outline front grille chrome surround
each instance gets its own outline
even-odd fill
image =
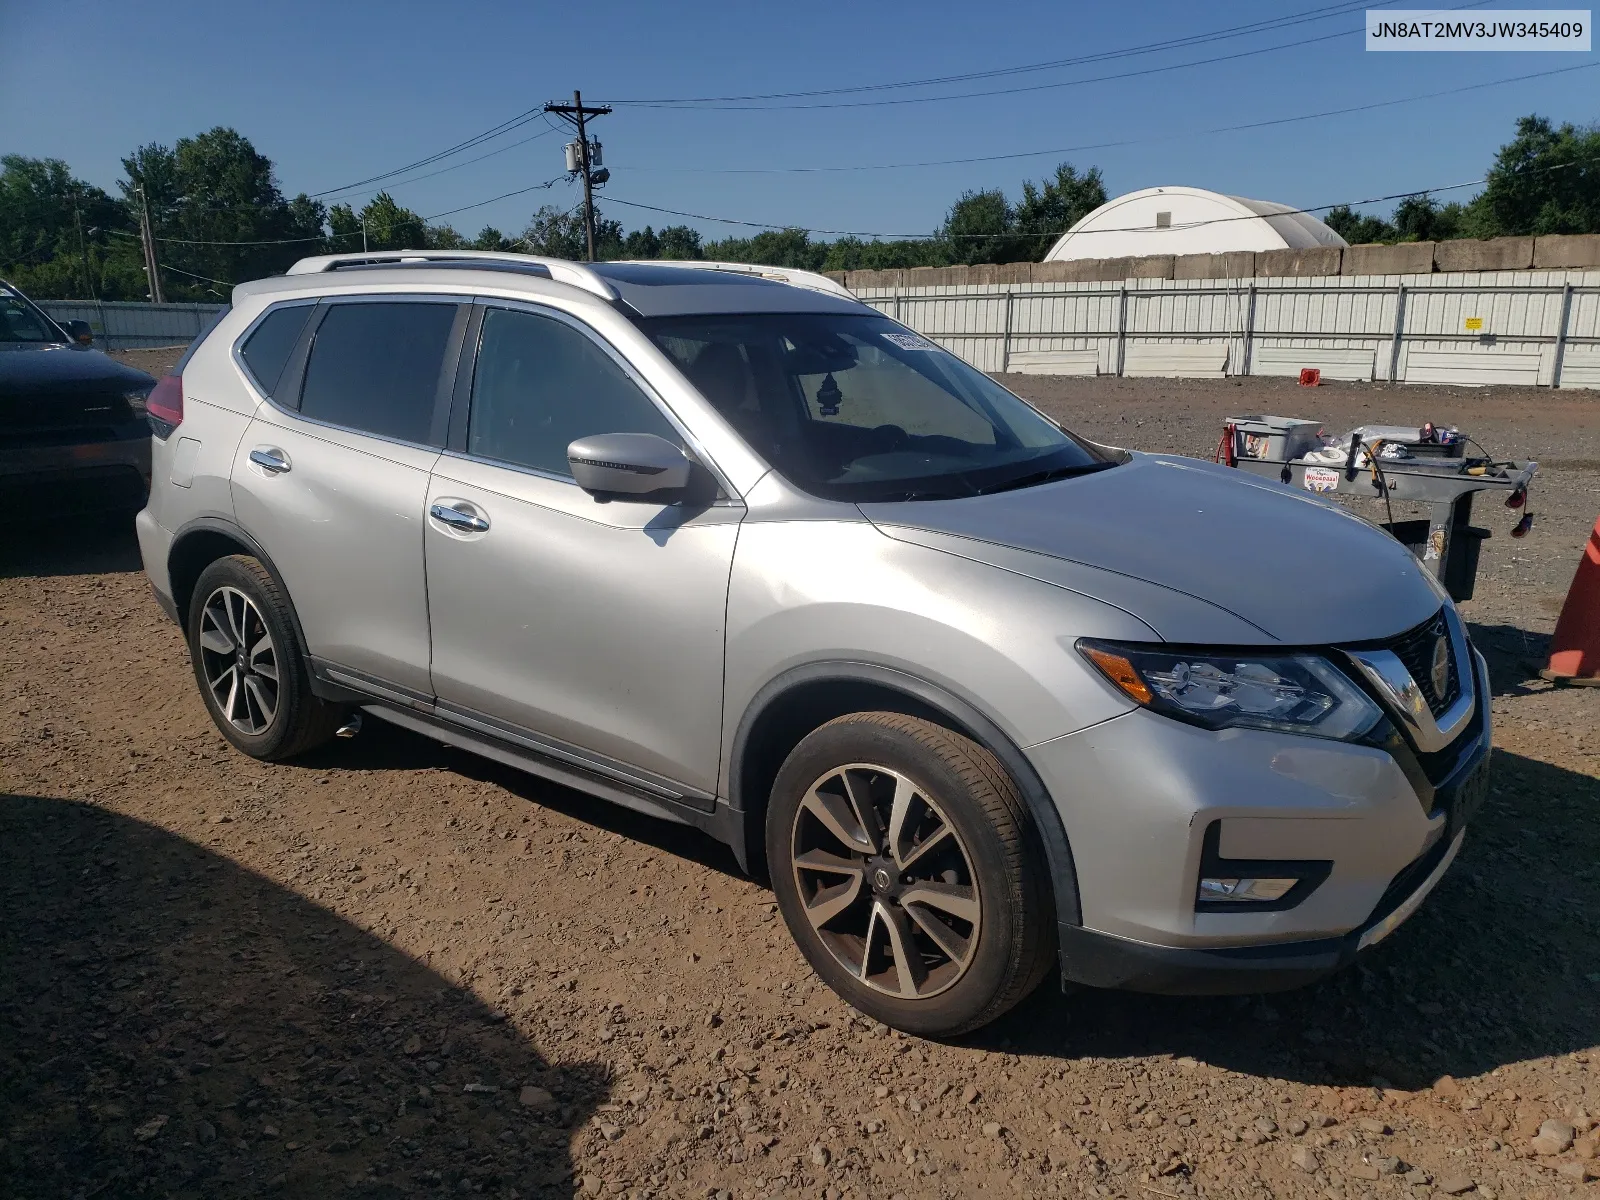
[[[1472,660],[1464,627],[1453,607],[1445,606],[1434,618],[1381,646],[1348,649],[1344,652],[1373,687],[1418,750],[1428,754],[1449,747],[1471,720],[1477,701]],[[1436,688],[1423,665],[1430,654],[1437,626],[1441,621],[1449,641],[1448,681],[1442,692]],[[1420,680],[1413,673],[1413,665],[1425,677]]]

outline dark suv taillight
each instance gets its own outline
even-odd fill
[[[169,374],[159,380],[146,399],[146,413],[155,436],[162,440],[167,439],[183,420],[183,391],[181,375]]]

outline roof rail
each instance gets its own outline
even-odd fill
[[[334,271],[344,268],[387,265],[401,268],[409,264],[454,265],[467,270],[480,265],[482,269],[494,269],[496,264],[543,267],[554,281],[573,285],[609,301],[619,298],[617,291],[585,265],[567,260],[510,252],[458,250],[397,250],[314,256],[301,259],[288,268],[287,275],[301,275]]]
[[[698,260],[675,260],[654,259],[650,260],[623,260],[649,266],[723,271],[751,275],[831,294],[854,300],[858,298],[841,284],[818,273],[790,268],[747,263]]]

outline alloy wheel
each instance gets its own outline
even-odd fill
[[[280,690],[279,661],[276,646],[259,610],[244,592],[225,585],[210,594],[201,612],[199,643],[203,677],[218,709],[232,726],[245,734],[258,735],[270,727],[277,714]]]
[[[868,987],[904,999],[927,999],[955,985],[973,961],[981,931],[980,892],[971,857],[958,831],[934,798],[907,776],[882,765],[855,763],[833,769],[811,784],[798,807],[791,832],[791,864],[806,918],[837,962]]]

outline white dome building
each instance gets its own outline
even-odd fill
[[[1055,243],[1045,257],[1044,262],[1171,254],[1195,254],[1343,246],[1348,243],[1322,221],[1281,204],[1225,195],[1195,187],[1153,187],[1117,197],[1087,214]]]

